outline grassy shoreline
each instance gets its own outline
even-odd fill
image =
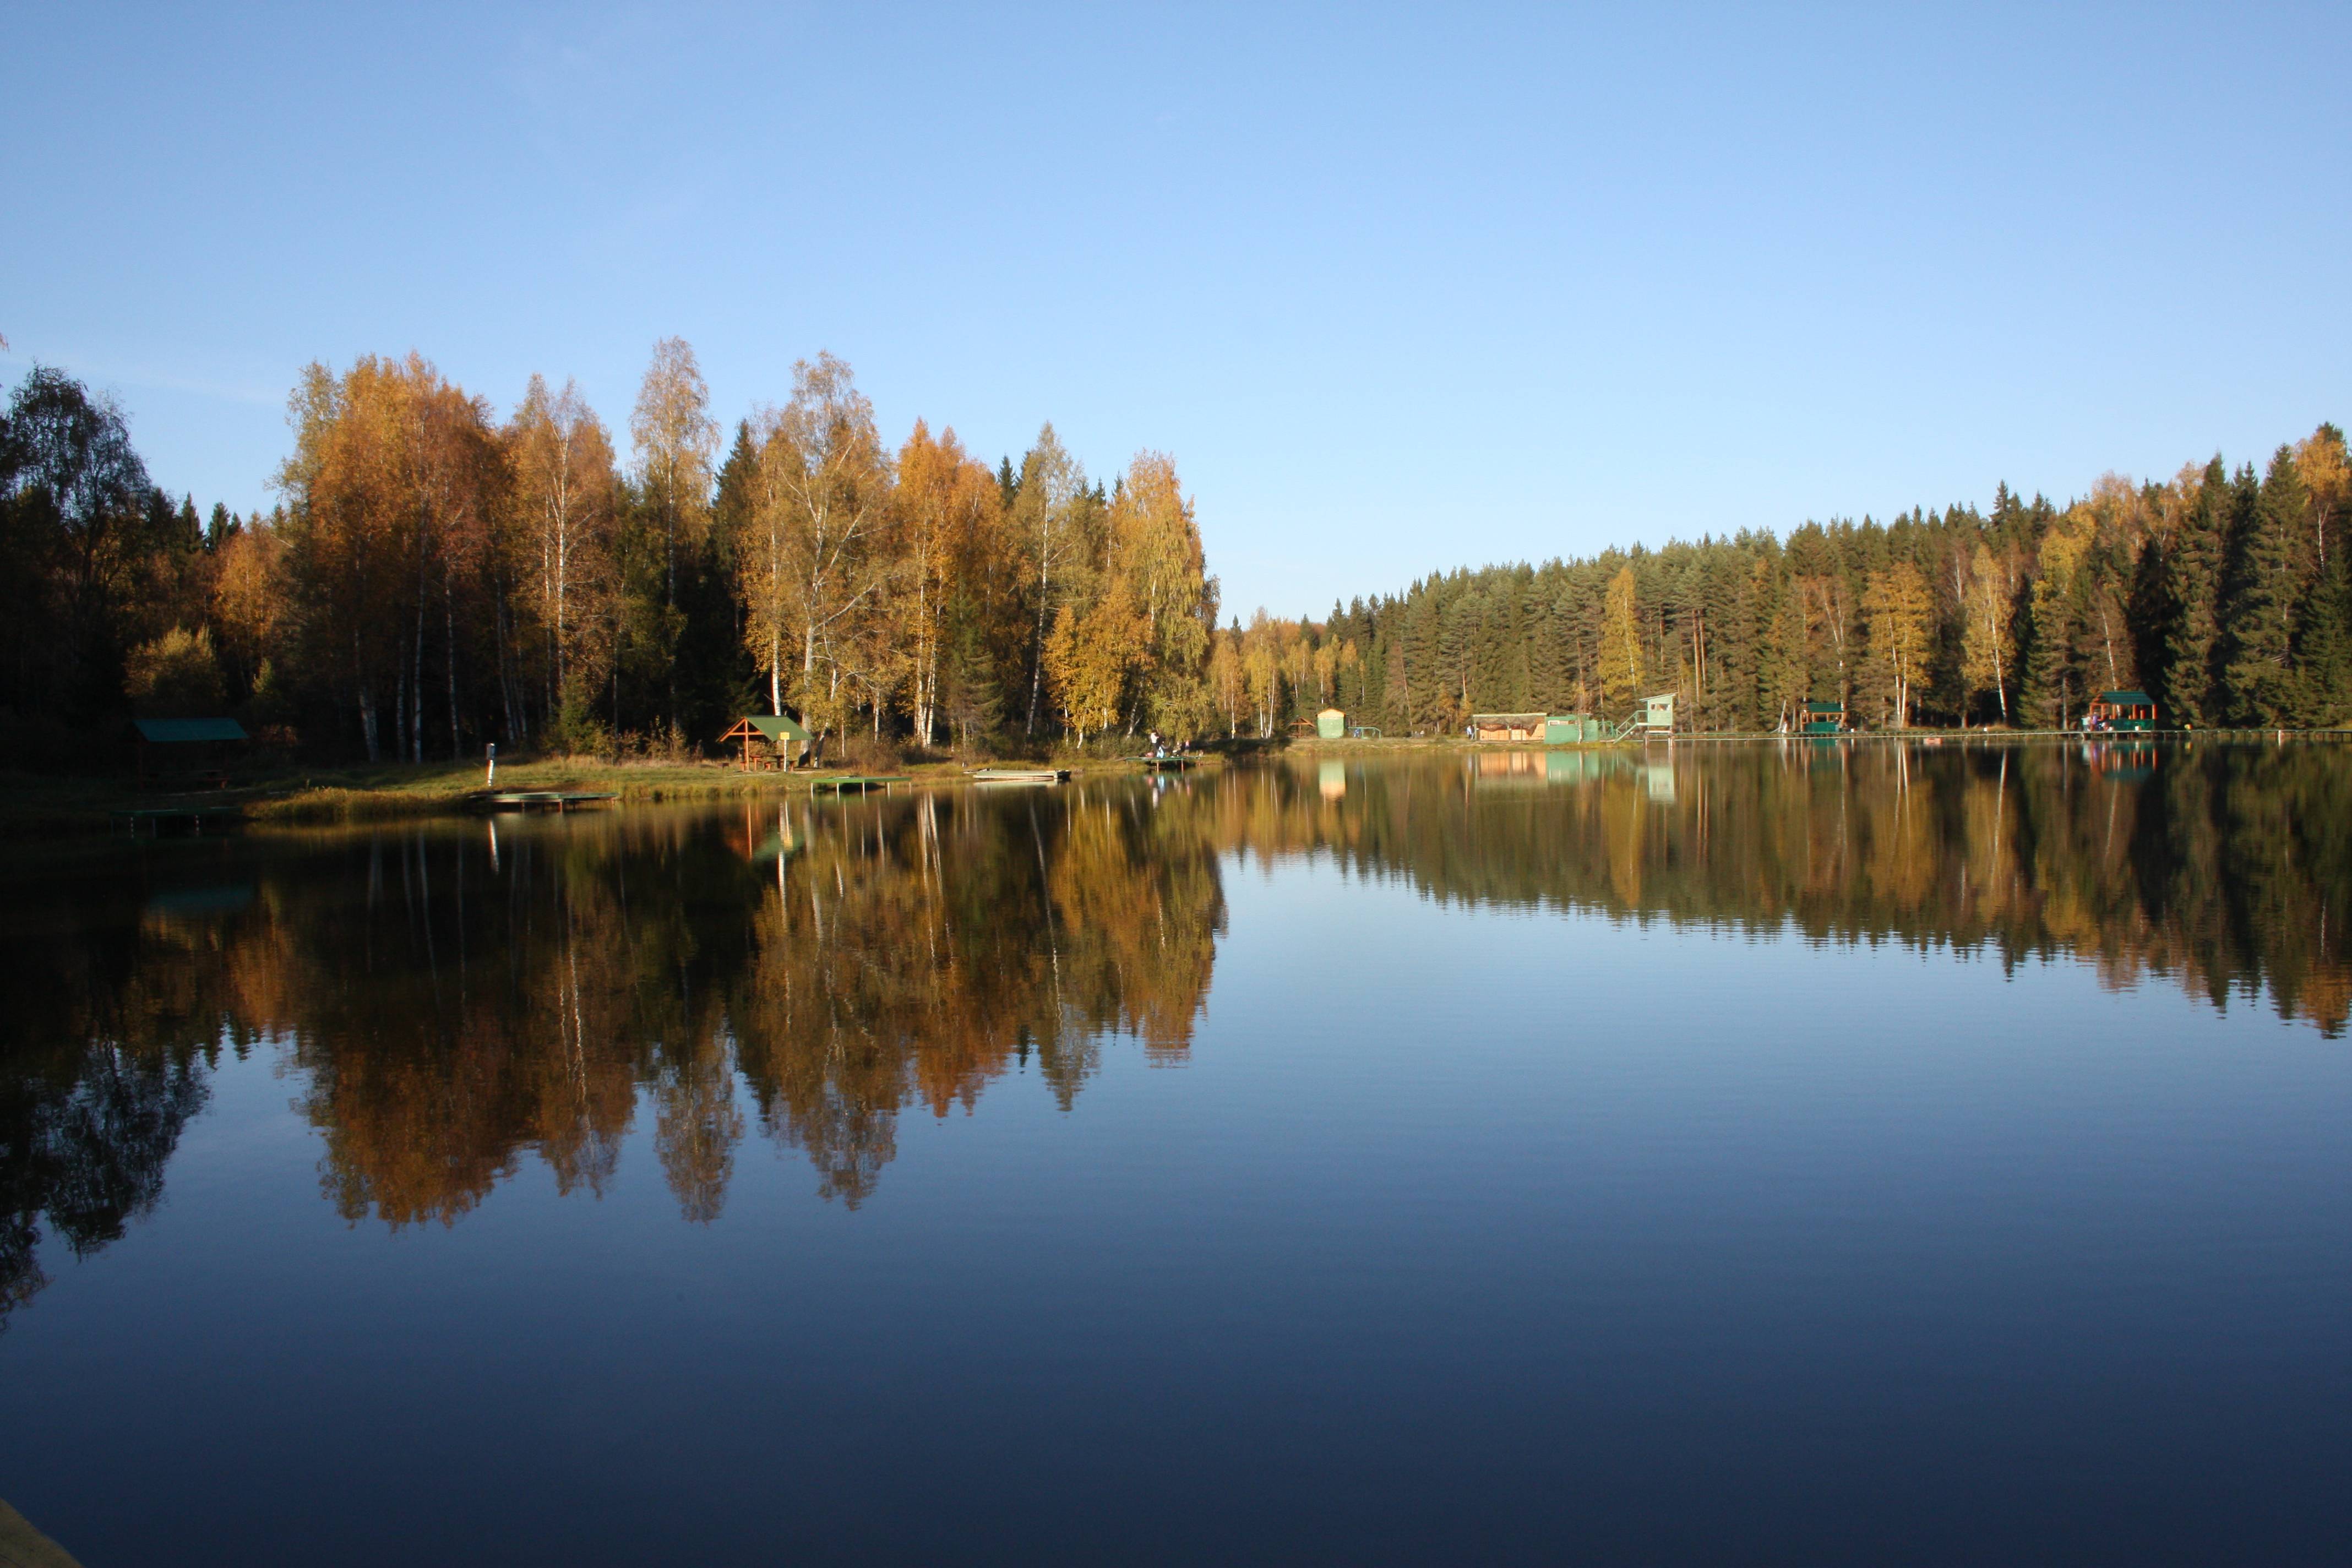
[[[231,788],[192,791],[138,786],[131,779],[117,776],[79,777],[0,773],[0,841],[121,830],[112,814],[141,809],[226,809],[248,824],[309,825],[437,816],[459,811],[487,784],[484,765],[472,761],[252,770],[239,774]],[[611,793],[626,804],[774,797],[810,792],[819,779],[880,771],[924,784],[956,784],[967,775],[965,764],[946,761],[900,763],[882,770],[844,765],[790,772],[744,772],[734,762],[608,762],[592,758],[559,757],[499,763],[495,778],[498,790]],[[1132,769],[1132,758],[1058,756],[1040,761],[1013,760],[992,765],[1066,768],[1076,773]]]
[[[246,823],[302,825],[440,816],[459,810],[486,784],[483,765],[472,761],[257,769],[228,789],[191,792],[145,788],[122,776],[75,777],[0,772],[0,841],[103,833],[116,826],[112,813],[161,807],[228,809]],[[556,757],[500,763],[496,777],[499,789],[609,793],[638,804],[770,797],[808,793],[819,779],[873,770],[844,765],[802,771],[746,773],[730,761],[612,762],[591,758]],[[2147,735],[1980,729],[1860,732],[1834,739],[1855,742],[1992,743],[2147,740],[2225,742],[2352,740],[2352,731],[2164,731]],[[1531,742],[1491,743],[1450,735],[1328,740],[1316,737],[1213,744],[1204,761],[1275,756],[1559,749]],[[993,765],[1066,768],[1078,774],[1132,769],[1133,756],[1054,755],[1041,759],[1006,759]],[[964,780],[968,767],[953,760],[900,763],[886,770],[920,784],[949,784]],[[1769,733],[1677,735],[1677,745],[1739,743],[1804,739]]]

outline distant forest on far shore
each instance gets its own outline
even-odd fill
[[[2342,431],[2326,424],[2256,470],[2215,458],[2159,483],[2108,479],[2064,507],[2000,488],[1989,514],[1970,506],[1608,552],[1594,558],[1450,571],[1309,619],[1221,619],[1192,504],[1169,456],[1143,451],[1106,489],[1044,427],[1029,450],[990,469],[943,426],[887,447],[846,365],[826,354],[795,366],[790,400],[739,421],[725,446],[691,349],[675,338],[657,344],[626,426],[630,457],[574,387],[533,379],[505,418],[416,355],[308,367],[289,402],[294,442],[268,515],[173,501],[150,480],[117,406],[56,369],[36,369],[0,413],[0,766],[69,768],[117,757],[128,718],[232,715],[282,751],[321,760],[478,757],[482,745],[604,756],[700,754],[741,714],[788,711],[840,755],[949,746],[969,756],[1130,744],[1139,737],[1275,736],[1328,705],[1390,734],[1455,734],[1475,712],[1629,712],[1639,697],[1670,691],[1697,732],[1771,731],[1808,700],[1841,700],[1855,725],[2066,728],[2102,689],[2146,689],[2168,725],[2334,727],[2352,719],[2352,569],[2343,537],[2352,484]]]
[[[1390,733],[1457,732],[1473,712],[1594,712],[1622,719],[1641,695],[1673,692],[1696,731],[1770,731],[1808,700],[1842,700],[1859,727],[1988,725],[2065,729],[2102,689],[2146,689],[2166,725],[2334,727],[2352,719],[2352,563],[2347,552],[2347,462],[2343,432],[2325,424],[2305,441],[2277,448],[2263,473],[2214,458],[2160,483],[2104,479],[2088,497],[2063,507],[2000,487],[1989,515],[1969,506],[1858,522],[1807,523],[1782,538],[1760,530],[1574,560],[1440,572],[1399,592],[1334,606],[1322,621],[1259,618],[1221,632],[1212,685],[1236,729],[1267,734],[1328,703]]]

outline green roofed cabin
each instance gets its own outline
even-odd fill
[[[2156,728],[2157,710],[2152,699],[2144,691],[2133,689],[2102,691],[2088,709],[2089,727],[2115,731],[2139,732],[2152,731]]]
[[[224,787],[227,780],[222,770],[231,748],[245,746],[250,738],[240,723],[230,718],[134,719],[138,775],[142,784],[151,776],[167,773],[194,773],[203,782]]]
[[[1824,701],[1810,700],[1804,704],[1801,733],[1808,735],[1830,735],[1843,732],[1845,728],[1845,705],[1840,700]]]
[[[751,771],[778,766],[789,770],[796,761],[805,761],[813,738],[803,726],[786,715],[752,715],[741,719],[720,737],[721,742],[740,742],[742,770]],[[770,750],[763,753],[754,753],[754,742],[765,742]]]

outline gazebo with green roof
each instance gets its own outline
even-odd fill
[[[754,762],[753,742],[765,742],[773,751],[773,756],[788,770],[796,759],[805,757],[814,739],[805,728],[787,715],[751,715],[741,719],[720,737],[721,742],[740,742],[742,768],[747,772],[766,764]]]
[[[2147,691],[2137,689],[2116,689],[2100,692],[2089,708],[2088,716],[2095,726],[2114,731],[2137,732],[2152,731],[2157,726],[2157,708]]]

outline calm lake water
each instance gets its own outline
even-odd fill
[[[2352,1528],[2352,749],[1795,744],[1315,762],[1012,789],[11,851],[0,915],[0,1493],[89,1564],[1084,1561],[2342,1562]]]

